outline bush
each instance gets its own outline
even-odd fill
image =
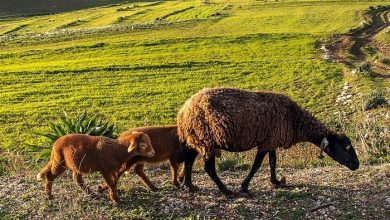
[[[362,62],[361,62],[358,68],[358,73],[363,74],[371,74],[372,72],[372,65],[368,62],[364,61]]]
[[[64,110],[64,116],[58,118],[56,123],[48,122],[49,131],[45,133],[35,132],[35,134],[45,137],[47,141],[44,146],[40,145],[35,145],[26,143],[30,150],[36,152],[40,152],[38,159],[48,158],[51,153],[51,149],[52,145],[58,138],[67,134],[86,134],[94,136],[104,136],[112,138],[116,138],[115,134],[116,126],[115,124],[111,124],[107,121],[106,123],[101,117],[96,116],[98,115],[92,116],[88,115],[86,112],[80,113],[73,117],[69,116]]]
[[[385,97],[384,96],[384,92],[382,91],[376,90],[366,96],[365,99],[366,100],[364,103],[364,109],[365,111],[369,110],[374,109],[380,106],[384,106],[387,105],[387,101]]]
[[[224,154],[223,154],[222,158],[217,164],[218,170],[222,171],[226,171],[228,170],[232,171],[237,170],[246,170],[250,169],[251,166],[249,164],[245,163],[247,161],[244,154],[242,153],[236,153],[228,155]]]
[[[363,120],[355,124],[356,128],[355,128],[357,135],[357,140],[361,145],[364,152],[371,158],[385,158],[390,156],[390,148],[389,150],[390,138],[389,128],[387,125],[380,122],[377,117],[367,114]]]
[[[386,65],[390,65],[390,59],[388,58],[383,58],[381,61],[382,63]]]

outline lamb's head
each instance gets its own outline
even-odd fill
[[[355,170],[359,168],[359,160],[356,153],[355,149],[353,147],[349,138],[343,134],[338,134],[332,133],[323,139],[321,143],[321,149],[332,158],[337,161],[341,164],[347,167],[351,170]]]
[[[150,139],[148,135],[142,132],[139,132],[135,131],[129,136],[130,144],[128,151],[129,153],[133,153],[133,154],[142,156],[153,157],[155,154],[155,152]]]

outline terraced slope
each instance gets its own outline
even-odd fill
[[[4,149],[22,149],[25,142],[41,142],[30,132],[44,130],[48,122],[65,109],[69,112],[84,110],[104,115],[118,124],[121,130],[129,127],[148,124],[174,124],[176,112],[185,100],[201,88],[213,86],[232,86],[255,90],[271,90],[285,93],[326,121],[335,121],[334,111],[338,108],[334,102],[344,82],[340,65],[322,60],[317,47],[322,40],[336,33],[344,33],[359,24],[363,18],[361,12],[373,5],[388,3],[381,1],[289,1],[267,2],[246,0],[248,1],[211,1],[204,3],[197,1],[166,1],[134,2],[50,15],[5,19],[0,21],[0,132],[0,147]],[[367,79],[367,85],[373,87],[389,87],[389,82],[378,79]]]

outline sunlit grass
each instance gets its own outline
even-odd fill
[[[40,131],[64,109],[70,112],[85,110],[98,113],[117,123],[120,131],[132,126],[175,123],[176,112],[186,99],[203,87],[222,86],[232,86],[254,90],[271,90],[288,94],[300,104],[327,121],[333,119],[334,101],[344,81],[340,65],[323,61],[315,47],[318,41],[336,33],[342,33],[357,25],[361,19],[360,11],[378,3],[361,1],[356,2],[312,1],[286,2],[234,1],[229,5],[227,1],[213,1],[209,4],[202,4],[198,1],[165,1],[161,2],[136,2],[115,6],[95,8],[65,13],[0,21],[0,34],[24,24],[28,25],[12,32],[18,36],[13,39],[0,41],[0,147],[14,149],[22,147],[24,142],[34,142],[31,131]],[[72,29],[87,28],[96,28],[107,25],[125,25],[149,22],[156,22],[156,17],[174,23],[160,25],[152,28],[105,32],[83,35],[59,34],[55,37],[37,36],[36,33],[56,32],[58,28]],[[382,80],[366,79],[365,87],[384,87],[388,84]]]

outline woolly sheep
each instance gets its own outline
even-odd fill
[[[215,170],[215,152],[219,149],[235,152],[242,152],[257,147],[258,152],[250,173],[242,184],[242,191],[246,191],[253,174],[259,169],[262,158],[258,155],[268,151],[272,151],[278,148],[289,148],[295,144],[302,142],[310,142],[319,147],[335,160],[353,170],[359,168],[359,161],[348,137],[342,134],[337,134],[330,130],[308,112],[304,110],[288,97],[282,94],[264,91],[254,92],[232,88],[207,88],[200,91],[187,100],[177,115],[178,134],[180,141],[185,142],[191,147],[195,149],[205,158],[205,170],[223,193],[228,195],[233,193],[221,182]]]
[[[52,192],[52,185],[55,178],[68,169],[73,172],[73,178],[83,190],[88,194],[93,194],[89,187],[85,185],[82,178],[82,174],[85,174],[99,171],[103,176],[109,187],[109,193],[110,199],[116,203],[120,201],[117,192],[117,182],[119,177],[115,176],[115,171],[130,159],[137,155],[153,157],[155,153],[150,140],[146,134],[139,132],[133,132],[129,137],[127,142],[123,143],[116,140],[101,136],[91,136],[83,134],[70,134],[61,137],[54,143],[50,159],[46,166],[41,170],[37,176],[37,180],[45,179],[45,192],[49,199],[53,199]]]

